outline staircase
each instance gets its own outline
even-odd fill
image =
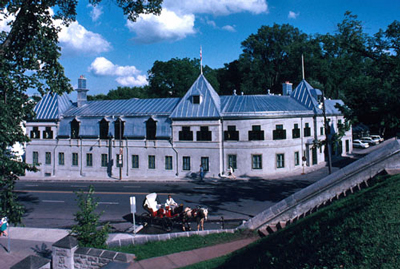
[[[311,185],[297,192],[262,212],[241,225],[237,229],[243,229],[258,230],[261,235],[267,235],[274,232],[299,219],[311,213],[335,199],[346,196],[349,193],[353,193],[355,188],[360,189],[365,186],[368,186],[368,180],[383,171],[387,171],[392,174],[395,173],[400,173],[400,142],[396,138],[386,142],[386,145],[373,151],[364,157],[318,181]]]

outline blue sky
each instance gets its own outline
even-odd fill
[[[363,22],[364,31],[370,34],[376,33],[380,28],[384,29],[395,20],[400,20],[400,0],[392,0],[277,0],[164,0],[162,14],[158,17],[147,15],[142,16],[134,23],[127,21],[121,10],[114,5],[112,1],[105,1],[95,8],[87,5],[88,1],[79,1],[77,21],[62,30],[59,36],[62,53],[61,62],[73,87],[77,88],[77,78],[83,74],[87,79],[88,94],[92,95],[107,92],[120,86],[144,86],[147,82],[147,72],[156,60],[167,61],[173,58],[199,58],[200,45],[203,52],[203,64],[216,69],[238,58],[241,52],[241,42],[254,33],[263,25],[268,25],[288,23],[308,34],[316,34],[335,33],[337,24],[343,20],[345,11],[349,10]],[[4,21],[0,21],[0,30],[7,30]],[[77,95],[73,93],[69,95],[74,101]]]

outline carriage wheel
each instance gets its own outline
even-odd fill
[[[141,221],[143,225],[144,226],[148,225],[151,226],[152,222],[152,218],[150,214],[151,213],[145,212],[141,214]]]
[[[171,219],[169,218],[163,218],[162,221],[162,225],[163,229],[167,231],[167,232],[171,232],[173,227],[173,224]]]

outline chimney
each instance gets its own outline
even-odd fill
[[[292,83],[288,82],[290,81],[284,81],[286,82],[282,84],[283,88],[282,90],[282,94],[283,96],[290,95],[292,92]]]
[[[270,89],[267,89],[267,95],[270,95],[271,94]]]
[[[77,103],[78,107],[81,107],[87,103],[87,95],[88,89],[86,89],[86,78],[82,75],[81,75],[78,80],[78,87],[76,90],[78,94],[77,97]]]
[[[236,96],[237,94],[236,89],[233,90],[233,95]]]

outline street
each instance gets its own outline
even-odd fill
[[[20,201],[26,208],[26,213],[23,218],[23,224],[28,227],[49,228],[70,228],[74,223],[73,218],[78,209],[75,192],[81,190],[87,191],[90,185],[94,185],[95,193],[99,203],[98,211],[103,213],[101,221],[108,222],[117,230],[126,229],[132,222],[132,214],[130,214],[130,207],[129,198],[135,195],[137,203],[137,215],[141,215],[144,211],[141,204],[148,193],[155,192],[159,195],[157,199],[160,204],[164,204],[168,194],[171,194],[176,201],[192,208],[201,205],[209,208],[209,222],[219,221],[223,217],[228,223],[234,222],[235,227],[243,220],[248,219],[291,194],[310,184],[312,180],[269,180],[256,179],[252,180],[239,180],[199,182],[107,182],[69,182],[21,181],[17,182],[15,190],[18,194]]]

